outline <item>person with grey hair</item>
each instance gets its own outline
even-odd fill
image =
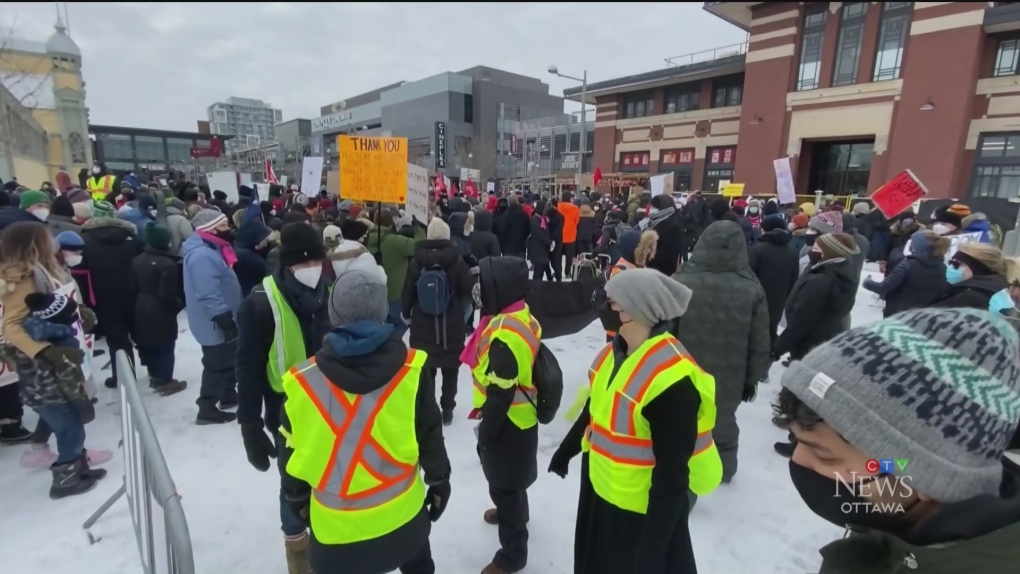
[[[574,573],[603,574],[623,572],[664,572],[690,574],[697,572],[687,517],[696,495],[706,495],[722,482],[722,464],[711,434],[715,423],[715,383],[713,377],[700,368],[673,333],[677,319],[685,313],[693,293],[687,287],[653,269],[632,269],[614,276],[606,283],[606,295],[612,309],[621,316],[616,338],[598,353],[589,371],[590,397],[581,414],[550,461],[549,471],[565,478],[570,459],[582,451],[581,484],[575,531]],[[627,397],[626,408],[621,409],[620,397]]]
[[[450,495],[450,464],[442,437],[442,421],[425,352],[407,347],[387,319],[390,313],[386,280],[377,274],[353,268],[338,275],[329,298],[328,311],[332,327],[315,356],[293,367],[282,379],[285,398],[280,418],[279,466],[284,495],[294,515],[307,522],[312,532],[308,563],[316,574],[374,574],[399,570],[409,573],[435,574],[429,541],[431,526],[445,511]]]

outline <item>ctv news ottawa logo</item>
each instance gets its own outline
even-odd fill
[[[836,498],[852,498],[841,504],[841,512],[848,514],[875,513],[880,514],[901,514],[905,512],[903,501],[912,497],[914,493],[911,476],[905,474],[911,459],[870,459],[865,464],[865,469],[868,474],[860,476],[854,471],[847,480],[837,474],[837,483]]]

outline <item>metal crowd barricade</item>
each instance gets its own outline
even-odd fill
[[[83,525],[91,544],[102,540],[88,531],[98,520],[121,496],[126,495],[144,574],[195,574],[192,546],[188,526],[178,493],[161,450],[154,428],[139,395],[134,371],[124,351],[117,351],[116,356],[122,418],[122,442],[124,457],[124,484]]]

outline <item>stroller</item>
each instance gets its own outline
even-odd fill
[[[601,255],[597,261],[593,254],[589,252],[579,254],[575,259],[571,271],[571,281],[579,281],[593,279],[599,276],[600,271]]]

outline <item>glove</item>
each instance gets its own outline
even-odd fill
[[[224,342],[229,342],[238,338],[238,328],[231,313],[227,312],[213,317],[213,321],[220,329],[224,335]]]
[[[429,517],[432,522],[436,522],[444,512],[448,502],[451,492],[451,486],[449,480],[445,480],[440,483],[430,486],[427,491],[426,504],[428,508]]]
[[[86,333],[91,333],[95,327],[97,322],[97,318],[94,312],[90,309],[81,305],[79,308],[79,315],[82,325],[83,331]]]
[[[262,472],[266,472],[270,467],[270,458],[276,458],[276,449],[274,443],[263,429],[262,423],[248,423],[241,425],[241,430],[243,442],[249,463],[256,469]]]
[[[553,455],[550,462],[548,470],[549,472],[557,475],[561,478],[565,478],[567,476],[569,468],[569,463],[571,458],[567,452],[563,450],[561,445]]]
[[[84,360],[84,353],[80,348],[62,347],[58,347],[51,345],[44,348],[35,358],[50,364],[58,375],[65,372],[79,368]]]
[[[746,382],[743,387],[742,397],[742,401],[747,403],[753,402],[756,397],[757,391],[757,382]]]
[[[300,500],[294,500],[288,499],[288,505],[290,510],[294,517],[298,518],[303,523],[308,526],[310,522],[309,515],[309,498],[304,498]]]

